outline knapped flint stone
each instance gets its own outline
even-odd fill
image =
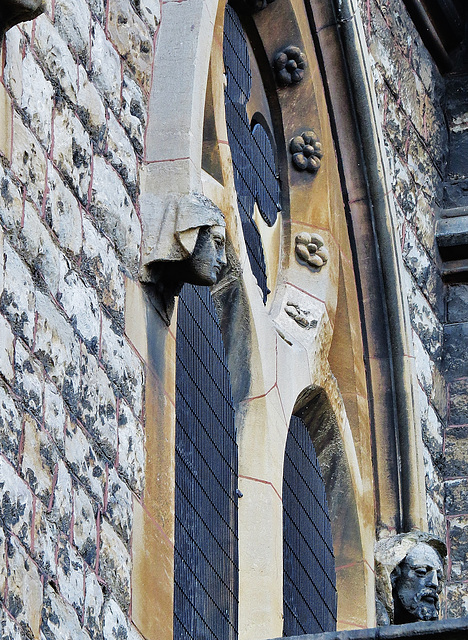
[[[461,379],[455,381],[450,384],[449,417],[449,425],[461,425],[468,424],[468,380]]]
[[[446,440],[445,449],[446,461],[445,478],[465,476],[468,475],[468,427],[453,427],[446,430]]]
[[[461,479],[457,479],[445,482],[445,507],[446,515],[456,515],[466,513],[468,512],[468,479],[465,478]]]
[[[460,284],[458,285],[449,287],[447,299],[447,319],[449,323],[468,322],[468,284]]]
[[[468,322],[458,324],[445,326],[445,354],[444,358],[445,368],[449,378],[455,378],[468,377]]]

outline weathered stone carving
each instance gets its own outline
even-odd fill
[[[320,269],[328,261],[329,257],[328,251],[324,245],[324,239],[318,234],[314,233],[302,232],[296,236],[295,241],[296,245],[295,249],[297,258],[312,267]]]
[[[307,65],[306,56],[297,46],[289,46],[275,56],[274,63],[274,67],[278,84],[282,86],[286,86],[299,83],[304,78],[304,71]]]
[[[0,11],[0,39],[2,39],[6,31],[15,25],[21,22],[34,19],[40,15],[45,10],[44,0],[2,0]]]
[[[418,531],[413,531],[409,533],[396,535],[378,542],[375,550],[376,572],[376,597],[377,621],[379,625],[412,623],[410,622],[437,620],[439,616],[439,597],[444,579],[444,565],[447,552],[445,544],[437,538],[429,534]]]
[[[294,137],[290,142],[290,151],[292,155],[292,160],[296,169],[300,171],[306,171],[313,173],[317,172],[321,165],[321,158],[323,157],[322,146],[314,131],[310,130],[304,132],[299,136]]]
[[[307,329],[316,328],[318,321],[315,319],[310,317],[311,312],[302,308],[297,304],[290,302],[289,301],[285,307],[286,313],[295,320],[296,323],[300,326]]]
[[[174,305],[174,299],[178,294],[184,283],[205,286],[210,286],[216,283],[223,267],[227,265],[225,246],[225,221],[222,212],[207,198],[201,194],[193,193],[182,196],[174,196],[167,201],[158,235],[158,240],[152,254],[152,260],[143,267],[140,279],[146,286],[153,304],[165,322],[170,323]]]

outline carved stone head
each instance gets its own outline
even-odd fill
[[[444,562],[446,555],[446,548],[443,542],[431,535],[418,531],[413,531],[379,541],[376,546],[375,558],[376,562],[377,610],[378,624],[401,624],[420,621],[438,620],[439,615],[439,595],[442,589],[444,577]]]
[[[196,192],[186,195],[169,197],[158,219],[159,226],[153,236],[153,246],[149,248],[149,258],[143,266],[140,280],[147,285],[153,304],[166,323],[170,322],[175,298],[184,283],[188,283],[201,286],[213,286],[217,281],[221,271],[227,264],[225,245],[225,221],[222,212],[206,197]]]
[[[7,30],[19,23],[27,20],[31,20],[39,16],[44,10],[44,0],[2,0],[0,8],[0,37],[2,37]]]

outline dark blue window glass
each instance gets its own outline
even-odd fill
[[[260,214],[267,225],[272,226],[276,221],[280,207],[280,184],[275,155],[269,135],[262,124],[256,123],[252,126],[247,115],[246,106],[250,96],[252,79],[249,52],[243,28],[237,15],[228,4],[225,15],[223,55],[227,82],[225,94],[226,123],[234,170],[234,177],[244,236],[252,270],[263,293],[264,303],[269,292],[267,280],[265,262],[260,234],[253,218],[255,204],[257,204]]]
[[[208,288],[185,285],[179,298],[176,349],[176,446],[175,545],[174,640],[237,640],[238,577],[237,540],[237,449],[231,388],[222,339],[215,308]]]
[[[286,446],[283,482],[283,551],[284,573],[284,636],[292,636],[332,631],[336,629],[336,589],[335,569],[330,522],[324,485],[317,457],[308,431],[304,423],[300,418],[292,416]]]

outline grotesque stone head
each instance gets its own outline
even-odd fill
[[[202,194],[193,193],[185,195],[169,197],[161,209],[154,212],[154,230],[147,234],[144,263],[140,278],[147,286],[152,303],[165,322],[169,325],[172,314],[175,299],[184,283],[188,283],[201,286],[211,286],[217,283],[221,271],[227,264],[225,244],[225,223],[223,214],[217,206]]]
[[[394,624],[401,624],[410,622],[436,620],[439,616],[439,595],[441,591],[444,572],[443,560],[437,551],[427,543],[419,543],[411,549],[405,558],[392,572],[391,577],[393,590],[394,612]]]
[[[446,548],[443,542],[431,535],[418,531],[413,531],[406,534],[402,534],[381,540],[377,543],[375,552],[376,568],[377,614],[378,624],[401,624],[420,621],[438,620],[439,614],[439,598],[444,578],[444,560],[446,556]]]

